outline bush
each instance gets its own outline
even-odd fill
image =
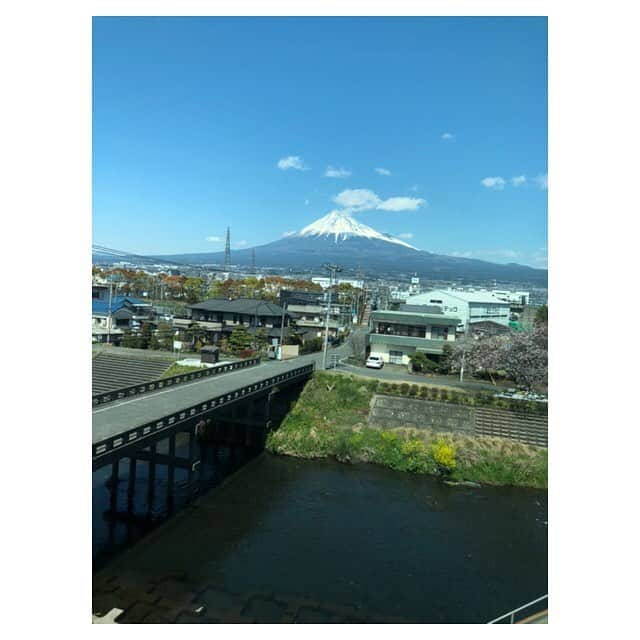
[[[410,364],[412,371],[417,372],[424,372],[422,373],[433,372],[438,369],[438,364],[423,353],[421,352],[417,352],[413,354],[410,360]]]
[[[455,461],[456,452],[455,448],[443,440],[439,439],[432,443],[430,448],[430,452],[433,459],[438,466],[440,470],[447,473],[455,469],[456,465],[456,459]]]
[[[300,349],[300,353],[303,354],[311,353],[321,351],[323,348],[323,339],[317,337],[306,340],[302,345]]]
[[[402,383],[400,386],[400,393],[403,395],[407,395],[408,393],[409,388],[409,384],[407,383]]]

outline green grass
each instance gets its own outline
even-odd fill
[[[371,429],[366,425],[372,398],[378,389],[378,381],[317,372],[307,385],[278,430],[269,434],[266,448],[276,454],[307,458],[320,458],[333,457],[342,462],[368,462],[382,465],[399,471],[440,475],[455,481],[471,481],[485,484],[523,486],[547,488],[547,450],[505,439],[435,432],[428,430],[403,428],[386,430]],[[435,450],[450,446],[455,460],[453,468],[444,468],[436,462]]]
[[[160,379],[178,375],[200,370],[206,367],[201,366],[188,366],[180,365],[173,363],[168,370],[164,372]]]

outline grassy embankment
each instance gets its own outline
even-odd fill
[[[161,377],[161,379],[182,374],[188,373],[199,370],[206,367],[200,366],[190,366],[180,365],[173,363],[167,371],[165,371]]]
[[[455,482],[469,481],[485,484],[522,486],[547,488],[547,449],[500,438],[444,433],[408,428],[381,430],[369,428],[367,422],[372,396],[377,391],[394,391],[386,383],[360,378],[322,373],[316,373],[306,386],[301,395],[278,430],[270,434],[267,441],[267,449],[274,453],[306,458],[334,457],[341,462],[371,462],[402,471],[438,475]],[[436,390],[451,402],[453,397],[462,404],[488,404],[488,399],[468,394],[452,395],[450,391]],[[433,392],[427,388],[405,394],[424,398]]]

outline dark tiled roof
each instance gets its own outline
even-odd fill
[[[241,298],[232,300],[220,298],[208,300],[190,305],[189,308],[193,309],[217,312],[223,312],[259,316],[281,316],[283,310],[281,306],[267,301],[257,299]]]

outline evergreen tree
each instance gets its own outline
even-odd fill
[[[252,338],[245,326],[241,325],[234,328],[229,338],[229,347],[232,353],[236,354],[251,347],[252,342]]]

